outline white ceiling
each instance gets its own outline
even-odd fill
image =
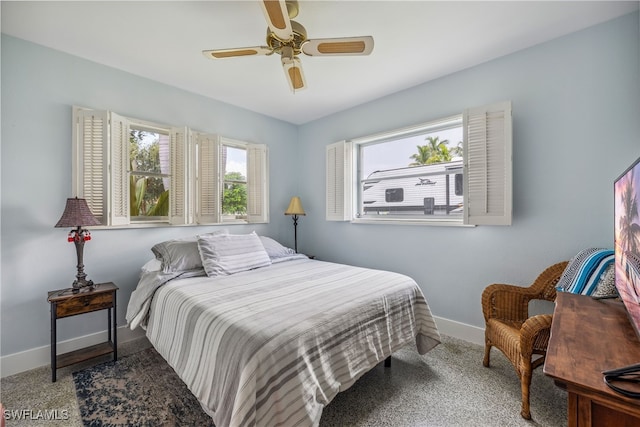
[[[279,56],[234,58],[216,61],[203,57],[201,50],[265,45],[266,23],[260,6],[256,1],[82,1],[60,2],[1,1],[1,28],[4,33],[292,123],[301,124],[351,107],[623,15],[638,9],[639,1],[527,1],[501,2],[329,0],[325,1],[300,1],[300,15],[295,19],[306,27],[309,38],[318,38],[372,35],[376,43],[371,56],[310,57],[301,55],[308,90],[291,93],[281,67]]]

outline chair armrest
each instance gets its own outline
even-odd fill
[[[538,349],[546,350],[549,340],[552,321],[552,315],[548,314],[539,314],[531,317],[524,322],[521,328],[520,341],[521,345],[520,346],[523,358],[529,360],[533,354],[533,350]]]
[[[491,318],[497,318],[503,320],[523,322],[528,318],[528,303],[536,295],[528,288],[507,284],[493,284],[488,286],[483,290],[482,297],[482,310],[486,322]]]

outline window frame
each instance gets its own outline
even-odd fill
[[[353,223],[463,226],[486,225],[511,225],[512,217],[512,122],[511,101],[506,101],[464,110],[462,114],[378,134],[329,144],[326,148],[326,221],[349,221]],[[423,218],[415,216],[406,219],[397,217],[359,218],[357,214],[360,203],[359,196],[361,186],[358,157],[359,153],[358,145],[373,142],[380,142],[418,134],[422,131],[442,124],[457,117],[462,117],[463,135],[463,218]]]
[[[214,134],[198,132],[185,127],[174,127],[121,116],[114,112],[74,106],[72,112],[72,196],[86,198],[90,208],[101,224],[94,228],[138,228],[186,225],[225,225],[269,222],[268,175],[268,149],[267,145],[235,140]],[[129,203],[129,135],[130,123],[137,128],[168,130],[170,142],[170,201],[168,221],[149,220],[131,221]],[[222,185],[220,158],[221,141],[247,149],[247,193],[253,185],[251,205],[247,207],[247,220],[222,221],[221,209]],[[206,202],[204,196],[211,198],[213,203]],[[260,176],[249,176],[251,172]]]

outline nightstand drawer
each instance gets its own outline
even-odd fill
[[[113,306],[113,293],[109,292],[83,296],[78,296],[58,302],[56,308],[56,317],[60,318],[89,312],[109,308]]]

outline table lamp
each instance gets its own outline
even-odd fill
[[[76,279],[72,285],[74,293],[78,293],[82,287],[88,287],[92,290],[94,284],[92,280],[87,280],[84,272],[83,255],[83,250],[85,242],[91,239],[90,231],[81,227],[85,226],[100,225],[100,223],[91,212],[85,199],[76,198],[67,198],[65,209],[60,219],[55,226],[56,228],[65,227],[76,227],[68,233],[68,242],[75,243],[77,258],[77,272]]]

